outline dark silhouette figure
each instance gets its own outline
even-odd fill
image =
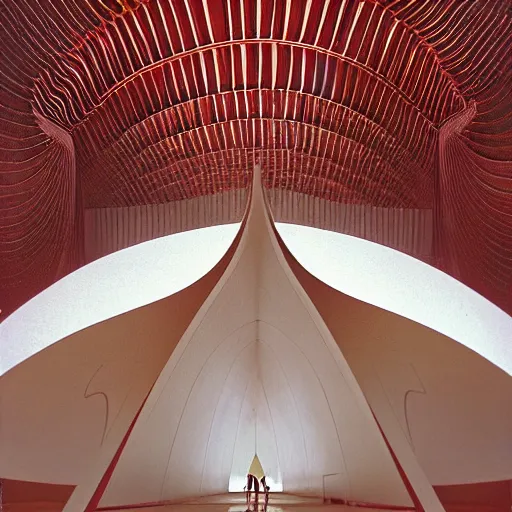
[[[268,504],[269,498],[269,492],[270,488],[267,484],[265,475],[261,479],[262,493],[263,491],[265,495],[264,500],[264,506],[263,511],[266,512]]]
[[[248,473],[247,478],[247,484],[245,488],[246,492],[246,502],[248,506],[250,505],[251,497],[251,493],[253,486],[254,476]]]
[[[259,482],[257,478],[253,476],[253,480],[255,497],[255,505],[254,510],[256,511],[258,510],[259,494]]]

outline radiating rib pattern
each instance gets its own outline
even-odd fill
[[[1,308],[8,312],[81,262],[83,208],[135,207],[209,196],[246,187],[254,162],[261,162],[266,186],[337,202],[375,207],[434,210],[436,263],[510,311],[512,307],[511,233],[512,125],[512,13],[509,3],[448,0],[141,0],[22,0],[0,4],[1,76],[0,149],[2,164],[0,179],[0,254]],[[474,112],[455,134],[449,132],[450,121],[472,108]]]

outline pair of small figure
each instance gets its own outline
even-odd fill
[[[256,511],[257,510],[259,497],[260,488],[260,484],[265,495],[264,506],[264,510],[266,510],[268,504],[270,487],[266,483],[266,478],[267,477],[263,476],[260,481],[252,474],[247,474],[247,484],[244,489],[246,492],[246,502],[249,508],[251,501],[251,494],[254,487]]]

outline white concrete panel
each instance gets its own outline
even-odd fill
[[[417,461],[433,485],[444,485],[506,480],[511,478],[512,442],[512,378],[487,360],[461,344],[435,331],[397,315],[355,299],[326,286],[295,263],[293,269],[321,314],[354,372],[371,406],[396,453],[410,459],[412,466]],[[410,465],[407,473],[412,476],[415,470]],[[402,465],[407,469],[406,459],[401,458]]]
[[[109,255],[79,269],[49,287],[17,310],[0,324],[0,376],[18,364],[54,343],[92,325],[171,295],[189,286],[210,271],[219,261],[231,245],[239,229],[239,223],[194,230],[149,241]]]
[[[279,460],[279,448],[276,437],[273,418],[269,403],[271,399],[268,391],[268,387],[263,385],[261,378],[258,383],[257,394],[255,401],[257,405],[255,422],[256,438],[256,442],[255,451],[265,472],[266,483],[270,488],[271,492],[280,492],[283,490],[282,477]],[[262,357],[259,361],[263,362]]]
[[[212,422],[215,415],[215,410],[228,373],[232,365],[236,363],[238,358],[232,357],[239,354],[239,336],[237,340],[228,338],[223,352],[217,360],[211,360],[208,365],[199,373],[190,394],[188,402],[184,408],[180,424],[177,429],[170,452],[164,480],[162,484],[163,499],[178,499],[184,496],[194,496],[201,495],[204,491],[198,486],[199,482],[197,476],[203,474],[208,445],[214,446],[219,444],[219,439],[210,437]],[[251,371],[251,366],[255,360],[249,356],[242,359],[245,371]],[[225,473],[221,489],[225,492],[229,479],[229,475]],[[216,461],[217,468],[212,467],[213,472],[217,474],[221,459]],[[245,398],[254,397],[254,389],[249,389],[249,394]],[[242,386],[234,390],[236,395],[241,394]],[[247,458],[249,466],[254,453]],[[172,413],[174,407],[170,407],[168,412]],[[238,434],[245,429],[236,429]],[[254,332],[250,337],[254,340]],[[206,479],[212,475],[205,475]]]
[[[219,398],[215,411],[206,453],[204,469],[202,475],[202,484],[200,490],[201,494],[213,494],[226,487],[226,480],[232,483],[234,461],[236,457],[234,447],[239,432],[246,430],[248,423],[241,420],[244,416],[242,409],[248,405],[252,404],[251,393],[251,383],[256,377],[258,369],[254,362],[256,347],[256,342],[254,341],[247,345],[237,358],[237,364],[232,366]],[[246,474],[251,461],[247,463],[244,458],[241,465],[244,473],[236,473],[235,481],[239,483],[243,481],[240,491],[246,483]],[[257,327],[252,323],[253,328]],[[249,464],[244,468],[244,464]]]
[[[63,484],[77,484],[87,479],[91,470],[102,457],[109,463],[134,416],[179,340],[226,267],[226,257],[215,268],[197,282],[178,293],[143,307],[90,326],[42,350],[0,377],[0,476],[7,478]]]
[[[421,339],[418,335],[412,343],[402,338],[400,343],[382,343],[379,349],[372,350],[372,362],[396,417],[400,419],[402,429],[406,434],[417,458],[433,485],[446,485],[507,480],[512,478],[512,379],[483,358],[452,341],[439,336],[424,343],[417,343]]]
[[[264,430],[258,429],[258,419],[261,415],[261,381],[256,370],[252,376],[246,391],[239,418],[236,439],[234,445],[232,466],[230,476],[230,484],[233,479],[240,481],[241,479],[246,484],[248,471],[254,457],[258,453],[258,449],[272,452],[272,459],[277,460],[275,449],[276,449],[275,438],[266,438],[265,434],[269,433]],[[258,347],[257,342],[254,344],[253,361],[258,361],[257,353]]]
[[[269,373],[282,374],[288,385],[283,387],[284,393],[277,387],[269,385],[264,381],[271,391],[268,395],[277,435],[283,482],[285,492],[323,496],[323,474],[340,473],[347,477],[346,460],[332,413],[331,406],[325,395],[318,369],[307,357],[295,341],[271,325],[262,322],[260,332],[265,348],[261,366],[265,365],[264,376],[270,377]],[[336,490],[336,496],[351,496],[353,490],[347,486]],[[349,406],[346,411],[347,416],[352,413]],[[347,397],[339,396],[340,403]]]
[[[387,247],[349,236],[313,228],[279,223],[277,228],[284,242],[293,255],[306,270],[325,283],[343,293],[415,321],[448,336],[478,353],[512,376],[512,318],[492,303],[450,276],[416,259]]]
[[[281,255],[263,206],[261,191],[258,185],[248,220],[238,247],[226,271],[184,335],[156,383],[141,414],[102,501],[103,506],[169,500],[182,500],[208,493],[226,492],[230,477],[246,471],[256,451],[261,449],[262,456],[281,476],[284,489],[323,496],[325,475],[340,475],[331,490],[337,497],[396,505],[409,505],[411,501],[358,385],[339,349]],[[230,474],[225,473],[230,453],[231,457]]]
[[[283,363],[269,341],[269,337],[265,330],[260,328],[260,371],[262,386],[267,403],[276,445],[276,454],[279,467],[279,476],[283,486],[283,491],[288,492],[294,488],[300,489],[303,494],[308,494],[311,488],[309,465],[303,422],[293,387],[285,371]],[[260,460],[265,470],[268,471],[265,462],[265,458],[261,455]],[[262,442],[257,446],[263,446]]]

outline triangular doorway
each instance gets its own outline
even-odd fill
[[[254,476],[259,480],[261,480],[265,475],[265,474],[260,461],[257,455],[258,454],[255,454],[249,469],[248,473]]]

